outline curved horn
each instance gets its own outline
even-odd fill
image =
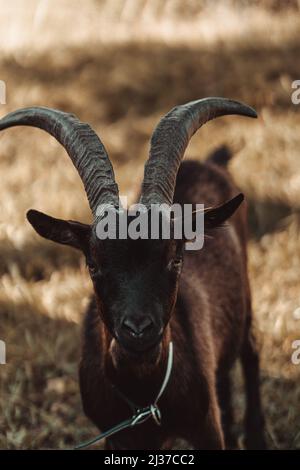
[[[151,139],[150,153],[149,158],[145,166],[144,177],[140,202],[146,205],[157,203],[157,204],[166,203],[170,205],[172,204],[177,173],[186,148],[192,135],[205,123],[219,116],[236,114],[254,118],[257,117],[255,110],[248,106],[239,102],[223,98],[207,98],[191,102],[174,108],[161,119],[154,132]]]
[[[19,125],[30,126],[36,127],[46,131],[58,140],[66,150],[79,174],[84,186],[93,215],[96,216],[97,207],[101,204],[111,204],[117,207],[119,206],[119,196],[118,187],[115,181],[113,169],[107,153],[101,141],[91,127],[87,124],[82,122],[74,115],[53,109],[42,107],[32,107],[18,110],[9,114],[0,120],[0,130]]]

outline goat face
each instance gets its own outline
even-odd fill
[[[32,209],[27,215],[28,219],[38,233],[47,239],[78,248],[84,253],[97,300],[98,310],[107,329],[123,351],[139,355],[150,350],[157,350],[170,317],[176,298],[178,281],[181,269],[184,244],[182,240],[162,239],[110,239],[101,240],[96,235],[96,223],[91,226],[69,221],[55,219]]]
[[[132,353],[142,353],[158,346],[170,317],[176,297],[177,286],[181,262],[181,252],[180,245],[174,241],[166,240],[108,240],[94,243],[93,250],[92,262],[88,261],[90,272],[103,321],[111,333],[123,349]]]
[[[66,244],[78,249],[84,253],[97,300],[98,310],[107,329],[123,351],[139,355],[153,349],[157,351],[175,304],[179,279],[182,266],[185,244],[185,240],[171,239],[151,239],[151,226],[147,239],[115,238],[99,239],[97,235],[97,222],[90,226],[76,222],[56,219],[37,211],[30,210],[27,215],[29,221],[38,233],[43,237],[62,244]],[[222,205],[205,211],[204,216],[205,229],[210,230],[223,224],[235,211],[244,198],[241,194]],[[128,223],[132,222],[132,218],[128,218]],[[117,233],[120,228],[117,224]]]

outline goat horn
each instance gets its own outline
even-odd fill
[[[205,123],[217,117],[225,115],[242,115],[254,118],[257,117],[255,110],[248,106],[239,102],[223,98],[213,97],[191,102],[174,108],[160,120],[152,136],[151,141],[149,158],[145,166],[140,202],[146,205],[157,203],[158,204],[166,203],[170,205],[172,204],[177,173],[186,148],[190,139],[197,130]]]
[[[9,114],[0,120],[0,130],[19,125],[30,126],[36,127],[46,131],[54,137],[61,143],[66,150],[79,174],[84,186],[93,215],[96,216],[97,207],[101,204],[111,204],[117,207],[119,206],[119,193],[117,184],[115,183],[114,172],[107,153],[101,141],[91,127],[87,124],[82,122],[75,116],[58,110],[42,107],[31,107],[18,110]]]

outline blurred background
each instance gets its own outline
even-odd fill
[[[175,105],[206,96],[225,96],[243,101],[257,109],[260,118],[256,122],[236,117],[222,118],[208,124],[193,138],[186,152],[187,157],[203,159],[218,146],[225,144],[236,154],[230,165],[230,172],[249,201],[249,267],[252,289],[256,332],[261,353],[261,384],[269,447],[277,449],[300,448],[300,367],[291,362],[293,340],[300,339],[300,252],[299,248],[300,170],[300,107],[291,103],[292,82],[300,78],[300,2],[296,0],[224,1],[185,0],[37,0],[0,0],[0,79],[6,82],[6,105],[0,105],[0,115],[24,106],[43,105],[72,112],[91,124],[101,137],[112,159],[121,192],[133,200],[141,181],[151,133],[159,118]],[[90,213],[79,178],[64,151],[54,139],[37,129],[20,128],[8,130],[0,136],[0,337],[7,344],[7,365],[0,365],[0,448],[65,448],[98,433],[82,413],[77,378],[77,365],[80,352],[80,323],[92,289],[83,259],[79,253],[40,239],[25,220],[25,213],[31,207],[58,217],[89,221]],[[237,434],[242,447],[244,398],[240,369],[238,364],[233,373],[235,381],[234,408]]]

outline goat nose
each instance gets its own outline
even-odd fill
[[[150,317],[138,318],[136,319],[128,317],[123,320],[123,325],[130,334],[136,337],[141,336],[149,329],[149,331],[153,324],[153,323]]]

